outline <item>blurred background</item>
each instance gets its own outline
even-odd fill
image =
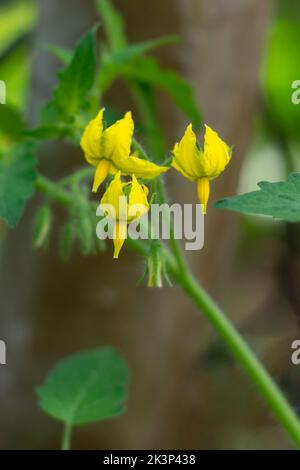
[[[269,412],[247,377],[234,362],[208,323],[177,288],[149,289],[136,283],[143,270],[143,260],[125,248],[118,263],[111,259],[111,249],[102,255],[84,257],[76,250],[68,263],[61,263],[57,251],[57,236],[62,215],[57,211],[55,228],[47,251],[34,251],[31,246],[32,218],[36,204],[35,200],[29,204],[20,225],[13,231],[1,225],[0,277],[0,337],[7,343],[7,365],[0,368],[0,449],[53,449],[59,447],[61,426],[42,414],[36,405],[35,388],[58,359],[86,348],[110,344],[121,350],[130,367],[130,399],[127,412],[115,420],[77,429],[74,434],[73,449],[290,449],[290,443]],[[187,253],[193,271],[234,322],[300,412],[300,370],[291,363],[291,342],[299,337],[300,294],[299,227],[259,217],[245,217],[213,209],[213,202],[219,198],[256,189],[258,180],[284,181],[290,171],[299,171],[300,107],[291,103],[292,82],[300,79],[300,6],[298,0],[171,0],[144,2],[137,0],[115,0],[114,4],[124,15],[129,40],[136,42],[167,34],[180,35],[181,43],[158,50],[157,56],[164,66],[174,68],[193,85],[204,120],[235,146],[232,162],[222,177],[213,184],[211,202],[206,221],[204,250]],[[71,48],[84,31],[99,21],[93,0],[0,0],[0,79],[7,83],[7,106],[23,110],[31,124],[35,123],[39,107],[50,97],[59,63],[41,46],[48,42]],[[81,150],[50,141],[42,149],[40,167],[49,177],[59,177],[84,162]],[[187,121],[164,96],[159,96],[160,116],[170,147],[181,136]],[[167,179],[173,201],[196,202],[195,187],[171,171]],[[104,99],[123,112],[135,108],[121,82]]]

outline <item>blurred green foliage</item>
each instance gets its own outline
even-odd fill
[[[36,2],[29,0],[21,0],[17,1],[11,1],[0,7],[1,22],[0,35],[0,57],[16,42],[23,36],[27,35],[33,28],[36,21],[37,13]]]
[[[261,77],[263,104],[256,119],[252,144],[242,169],[239,189],[243,192],[256,186],[257,179],[261,179],[265,176],[270,181],[275,181],[279,179],[286,179],[288,173],[297,171],[300,167],[299,151],[300,135],[300,105],[292,103],[292,96],[295,91],[292,84],[300,78],[300,56],[299,52],[300,36],[300,6],[299,1],[292,0],[288,2],[284,0],[278,0],[276,4],[275,12],[268,31],[262,68]],[[292,174],[286,183],[259,183],[260,191],[254,191],[222,200],[217,202],[216,207],[228,209],[247,214],[256,214],[267,215],[291,222],[300,222],[299,208],[300,187],[298,183],[297,176]],[[260,224],[262,220],[256,219],[255,223]]]
[[[35,1],[27,0],[15,0],[0,6],[1,27],[0,32],[0,79],[5,81],[7,85],[7,103],[16,107],[24,109],[25,106],[29,82],[30,68],[29,56],[30,52],[28,41],[29,36],[35,26],[37,18],[37,5]],[[0,127],[2,121],[0,116]]]
[[[284,19],[278,19],[272,26],[268,40],[265,66],[263,72],[263,86],[264,94],[270,117],[271,117],[275,124],[288,138],[292,138],[298,141],[300,140],[300,107],[292,103],[291,97],[293,92],[292,85],[294,81],[300,79],[300,56],[299,52],[300,36],[300,16],[299,21]]]

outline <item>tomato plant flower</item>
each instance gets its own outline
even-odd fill
[[[202,150],[198,144],[196,136],[192,128],[192,123],[187,128],[183,137],[180,142],[175,144],[173,151],[173,157],[172,166],[184,176],[191,181],[197,183],[198,196],[201,204],[203,213],[205,214],[209,197],[210,189],[210,180],[214,179],[222,173],[229,162],[231,158],[231,148],[219,137],[217,133],[208,126],[205,126],[204,149]]]
[[[114,220],[114,232],[113,236],[114,248],[114,258],[118,258],[119,254],[127,235],[127,224],[141,217],[147,213],[149,209],[149,203],[147,199],[148,193],[148,189],[145,185],[141,185],[133,174],[131,182],[122,182],[121,177],[121,172],[118,172],[108,187],[100,202],[100,207],[106,216]]]
[[[104,109],[101,109],[96,118],[92,119],[86,127],[81,140],[81,146],[84,152],[86,160],[92,165],[96,167],[96,169],[92,191],[96,192],[101,184],[109,174],[115,174],[120,171],[122,175],[134,175],[138,178],[151,179],[156,177],[168,170],[168,167],[160,166],[146,160],[139,158],[137,154],[131,154],[131,150],[132,138],[134,130],[134,123],[132,117],[131,112],[127,112],[124,117],[109,127],[104,130],[103,121],[103,117]]]

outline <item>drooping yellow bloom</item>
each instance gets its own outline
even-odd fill
[[[210,181],[220,175],[224,170],[231,158],[231,148],[219,137],[217,133],[208,126],[205,126],[204,147],[203,151],[198,145],[196,136],[192,128],[192,123],[187,128],[181,141],[175,144],[173,151],[173,157],[172,166],[177,170],[185,177],[190,180],[197,183],[198,196],[201,204],[203,213],[205,214],[209,197],[210,189]]]
[[[121,179],[121,172],[118,172],[108,187],[100,202],[100,207],[107,216],[114,220],[114,232],[113,236],[114,248],[114,258],[118,258],[121,249],[125,241],[127,233],[127,224],[141,217],[147,213],[149,209],[149,203],[147,199],[148,193],[148,188],[138,182],[137,178],[133,174],[131,183],[124,183]],[[129,192],[126,196],[124,189],[128,186],[130,186]]]
[[[108,128],[103,129],[103,116],[104,110],[102,108],[95,119],[91,120],[85,129],[81,141],[81,146],[84,152],[86,160],[92,165],[96,167],[96,169],[93,186],[93,192],[97,191],[101,183],[104,181],[108,174],[115,174],[120,171],[122,175],[135,175],[139,178],[151,179],[168,170],[168,167],[161,167],[151,162],[139,158],[137,154],[131,154],[131,150],[132,138],[134,130],[134,123],[130,112],[127,112],[124,117]]]

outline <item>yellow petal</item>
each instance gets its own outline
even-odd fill
[[[158,176],[162,173],[168,170],[168,167],[161,167],[153,163],[139,158],[135,155],[130,155],[131,145],[134,128],[134,124],[131,113],[129,112],[125,114],[124,118],[118,121],[103,132],[103,136],[101,144],[102,157],[111,160],[113,164],[111,171],[113,172],[114,168],[121,172],[124,175],[130,175],[134,174],[139,178],[151,179]]]
[[[210,189],[210,183],[208,178],[202,177],[197,182],[197,186],[198,196],[202,209],[202,213],[206,215],[207,204],[209,199]]]
[[[226,166],[229,162],[231,158],[231,150],[229,146],[220,138],[216,132],[206,125],[206,130],[204,140],[204,149],[203,156],[201,160],[201,169],[202,175],[212,179],[220,175],[224,170]]]
[[[110,171],[111,164],[108,160],[104,159],[101,159],[97,166],[94,178],[93,186],[92,191],[96,193],[98,189],[101,184],[106,178],[108,174]]]
[[[131,143],[133,133],[134,129],[134,125],[131,114],[130,112],[127,112],[123,119],[118,120],[116,123],[109,127],[103,132],[101,146],[102,157],[103,157],[109,160],[112,160],[116,167],[120,169],[120,165],[117,164],[121,158],[128,157],[130,153]]]
[[[120,251],[125,241],[127,234],[127,226],[126,222],[118,222],[118,220],[115,224],[114,229],[113,244],[114,242],[114,253],[113,257],[114,259],[118,259]]]
[[[92,165],[96,165],[101,157],[100,146],[103,128],[103,117],[104,109],[101,109],[98,114],[96,118],[90,121],[86,127],[83,133],[80,144],[84,152],[86,160]]]
[[[134,174],[137,178],[151,179],[156,177],[165,172],[169,169],[168,167],[160,166],[146,160],[141,159],[134,155],[124,157],[119,157],[118,162],[114,162],[123,175],[130,175]]]
[[[120,172],[118,172],[108,187],[102,198],[100,202],[100,208],[105,212],[109,212],[109,216],[116,219],[127,220],[127,210],[128,206],[127,202],[126,197],[123,190],[124,184],[121,180]],[[108,209],[110,205],[112,209],[110,213]]]
[[[171,165],[185,177],[194,182],[199,177],[201,168],[200,164],[200,160],[202,152],[198,149],[197,144],[195,133],[193,131],[191,123],[187,128],[183,137],[180,142],[175,145],[173,151],[174,158]]]
[[[143,186],[139,184],[139,183],[133,174],[132,179],[131,191],[129,195],[128,218],[129,221],[133,220],[144,215],[148,212],[149,208],[149,204],[147,198],[147,194]]]

